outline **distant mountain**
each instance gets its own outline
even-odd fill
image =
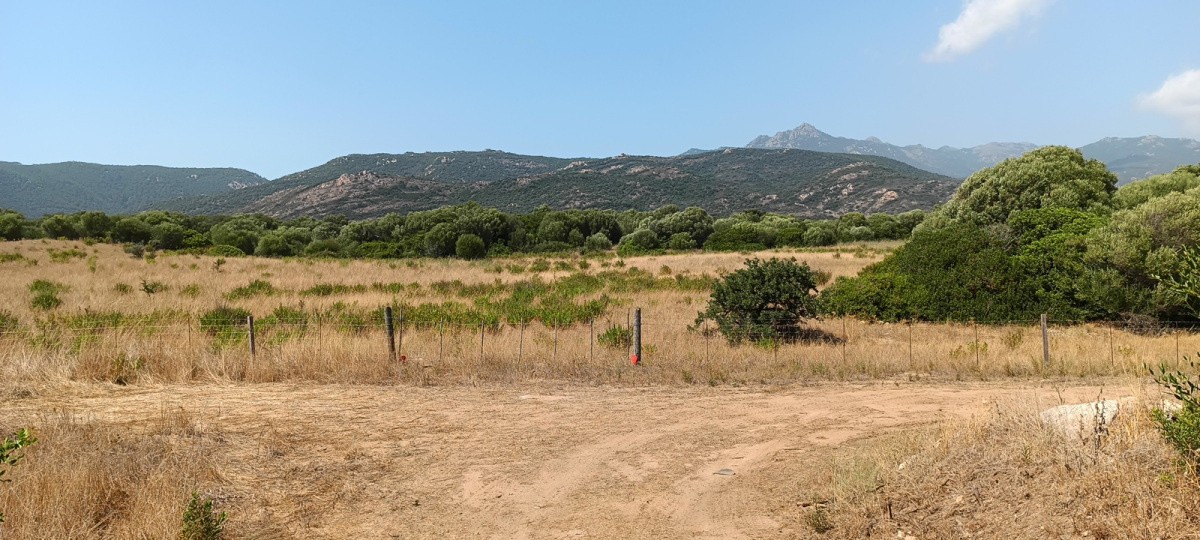
[[[286,218],[338,214],[354,218],[372,217],[391,212],[407,212],[472,201],[512,212],[527,212],[543,204],[554,208],[651,209],[667,204],[700,206],[718,215],[753,208],[812,217],[830,217],[853,211],[894,213],[918,208],[927,209],[947,199],[959,182],[882,157],[793,150],[726,149],[672,157],[632,156],[568,160],[492,152],[459,152],[432,155],[434,167],[418,177],[411,169],[397,170],[406,159],[429,161],[430,154],[348,156],[274,182],[219,196],[174,200],[163,207],[193,213],[233,213],[258,212]],[[473,166],[444,167],[443,157]]]
[[[77,162],[31,165],[0,161],[0,207],[18,211],[29,217],[38,217],[45,214],[97,210],[109,213],[131,213],[168,199],[226,192],[266,182],[265,178],[245,170],[229,168],[177,168],[154,166],[117,166]]]
[[[1124,138],[1108,137],[1080,148],[1086,157],[1099,160],[1105,163],[1111,171],[1119,177],[1122,184],[1149,176],[1167,173],[1182,165],[1200,163],[1200,141],[1183,138],[1163,138],[1155,136]]]
[[[251,207],[264,199],[282,192],[292,193],[299,189],[310,188],[343,176],[369,173],[383,177],[405,177],[425,182],[421,185],[430,185],[496,181],[555,171],[571,163],[573,159],[521,155],[492,150],[475,152],[467,151],[391,154],[354,154],[336,158],[322,165],[285,176],[265,184],[238,191],[203,197],[187,197],[161,203],[157,207],[195,214],[229,214]],[[446,188],[458,192],[458,188],[450,186]]]
[[[964,178],[981,169],[992,166],[1007,158],[1019,156],[1038,147],[1030,143],[991,143],[970,148],[954,148],[946,146],[934,149],[922,145],[898,146],[883,142],[873,137],[863,140],[836,137],[823,132],[810,124],[806,123],[792,130],[779,132],[772,136],[759,136],[745,146],[749,148],[792,148],[817,151],[872,155],[891,158],[921,169],[956,178]]]
[[[922,145],[898,146],[883,142],[873,137],[863,140],[832,136],[806,123],[795,129],[770,136],[759,136],[747,144],[748,148],[790,148],[888,157],[922,169],[957,178],[964,178],[981,169],[992,166],[1006,159],[1019,156],[1038,146],[1030,143],[990,143],[968,148],[956,148],[945,146],[934,149]],[[1086,157],[1104,162],[1123,184],[1152,175],[1170,172],[1181,165],[1200,163],[1200,141],[1147,136],[1132,138],[1106,138],[1080,148]]]

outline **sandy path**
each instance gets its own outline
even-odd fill
[[[928,385],[890,382],[865,384],[836,384],[778,389],[536,387],[514,388],[433,388],[309,385],[184,386],[153,388],[86,388],[16,401],[2,414],[16,421],[54,410],[138,427],[181,412],[221,443],[220,467],[228,487],[221,499],[230,509],[233,532],[275,538],[755,538],[788,535],[785,511],[788,479],[781,474],[846,441],[945,418],[980,413],[995,399],[1037,400],[1052,406],[1061,398],[1082,401],[1098,395],[1096,387],[1050,388],[1031,383]]]

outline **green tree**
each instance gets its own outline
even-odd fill
[[[464,259],[479,259],[484,257],[487,252],[486,246],[483,239],[474,234],[463,234],[458,237],[455,246],[455,253],[457,257]]]
[[[599,233],[599,232],[588,237],[584,242],[584,250],[586,251],[593,252],[606,251],[612,248],[612,241],[603,233]]]
[[[179,249],[183,247],[188,235],[194,233],[194,231],[190,231],[179,224],[171,222],[163,222],[156,225],[151,228],[151,235],[152,239],[157,246],[162,249]]]
[[[84,212],[79,215],[78,226],[78,232],[83,238],[101,239],[105,238],[111,231],[114,222],[113,218],[102,212]]]
[[[934,226],[952,222],[961,222],[982,225],[1005,223],[1013,212],[1048,207],[1056,207],[1093,212],[1108,212],[1117,180],[1101,161],[1085,159],[1078,150],[1060,146],[1047,146],[1007,160],[971,175],[939,211]]]
[[[657,236],[654,232],[647,229],[640,229],[623,237],[618,247],[618,253],[623,256],[644,253],[655,250],[659,247],[659,240]]]
[[[752,259],[746,261],[746,267],[726,275],[716,284],[706,309],[698,314],[696,321],[697,327],[708,320],[713,320],[731,345],[745,341],[776,340],[793,341],[800,337],[803,321],[819,316],[818,303],[815,295],[817,280],[814,271],[805,263],[799,263],[794,259]]]
[[[78,239],[78,229],[75,222],[70,218],[64,215],[58,214],[43,216],[40,222],[40,227],[47,238],[57,238]]]
[[[22,238],[25,221],[24,217],[19,213],[10,211],[0,210],[0,239],[9,240],[18,240]]]
[[[1118,209],[1132,209],[1154,198],[1177,192],[1183,192],[1200,187],[1200,165],[1191,165],[1178,168],[1171,173],[1151,177],[1131,183],[1118,189],[1113,198],[1113,206]]]
[[[154,235],[150,225],[138,218],[134,217],[125,217],[117,220],[112,227],[112,239],[118,242],[137,243],[145,243],[150,241]]]

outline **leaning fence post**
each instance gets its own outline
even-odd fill
[[[594,326],[595,320],[593,317],[589,322],[589,360],[594,360],[594,343],[595,345]]]
[[[1050,353],[1048,333],[1048,323],[1047,314],[1043,313],[1040,318],[1043,347],[1043,368],[1048,370],[1050,363]]]
[[[642,345],[642,321],[641,308],[634,309],[633,332],[633,354],[631,358],[631,364],[636,365],[641,365]]]
[[[256,345],[255,334],[254,319],[252,315],[247,317],[248,334],[249,340],[249,348],[252,359],[256,356]]]
[[[390,362],[396,362],[396,346],[394,328],[393,310],[391,306],[385,306],[384,319],[388,343],[389,357]]]

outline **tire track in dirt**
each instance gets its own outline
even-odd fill
[[[89,386],[64,389],[16,402],[0,413],[5,419],[33,421],[51,410],[126,425],[135,430],[182,410],[198,428],[220,438],[232,532],[264,538],[758,538],[778,535],[781,518],[772,511],[772,487],[788,480],[772,477],[772,463],[809,459],[851,440],[987,410],[990,402],[1006,396],[1056,402],[1058,393],[1069,399],[1091,399],[1098,393],[1095,387],[1049,389],[1034,382],[994,384],[905,384],[889,382],[780,388],[625,388],[534,385],[524,387],[434,388],[323,385],[177,386],[130,388]]]

